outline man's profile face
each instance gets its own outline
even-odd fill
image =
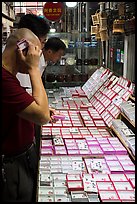
[[[47,61],[52,61],[53,63],[57,63],[65,53],[64,54],[64,50],[61,49],[57,51],[56,52],[51,50],[48,50]]]

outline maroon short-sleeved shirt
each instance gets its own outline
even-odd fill
[[[16,77],[14,76],[9,72],[3,68],[2,69],[2,154],[9,155],[11,155],[18,154],[22,152],[33,142],[34,136],[34,125],[33,123],[23,119],[16,114],[23,110],[28,106],[34,101],[34,98],[25,91],[23,87],[20,86],[20,83]]]

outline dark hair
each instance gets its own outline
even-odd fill
[[[50,28],[50,27],[46,20],[43,18],[39,16],[32,14],[27,14],[23,16],[22,16],[19,22],[18,27],[19,28],[27,28],[31,30],[38,38],[45,36],[49,32]]]
[[[56,52],[61,49],[61,50],[65,50],[66,48],[66,46],[64,42],[57,37],[53,37],[49,38],[46,42],[44,46],[44,50],[46,50],[50,49],[55,52]]]

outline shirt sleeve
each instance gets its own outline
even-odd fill
[[[3,104],[8,108],[12,109],[10,110],[15,112],[13,113],[18,113],[20,112],[30,105],[34,100],[34,98],[28,93],[26,91],[23,87],[21,87],[19,82],[18,79],[10,74],[3,78],[5,79],[2,81],[3,93]]]
[[[40,58],[39,67],[41,75],[41,77],[44,71],[46,66],[47,66],[47,62],[45,62],[45,59],[43,53],[42,53]]]

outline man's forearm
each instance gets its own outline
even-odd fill
[[[50,117],[49,111],[48,98],[44,87],[41,79],[41,76],[39,68],[38,68],[34,70],[33,69],[29,71],[30,79],[32,87],[32,96],[34,97],[35,101],[37,104],[38,105],[40,106],[43,111],[45,111],[46,114],[47,112],[47,116]]]

